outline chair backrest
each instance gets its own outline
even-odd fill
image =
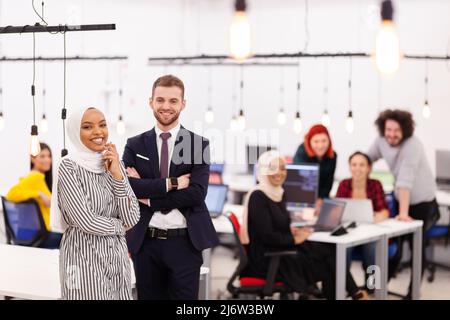
[[[237,267],[235,271],[229,281],[228,280],[227,288],[232,294],[236,289],[233,284],[233,283],[239,276],[244,269],[248,262],[246,250],[243,244],[241,243],[239,235],[240,233],[240,224],[235,214],[230,212],[226,215],[232,225],[233,229],[233,233],[238,250],[238,256],[239,262]]]
[[[22,202],[17,203],[11,202],[2,197],[2,201],[6,233],[7,233],[8,242],[12,244],[28,246],[38,246],[44,240],[47,235],[47,232],[40,209],[36,201],[32,199]]]
[[[396,216],[398,213],[398,208],[393,191],[385,194],[385,199],[388,207],[389,213],[391,218]]]

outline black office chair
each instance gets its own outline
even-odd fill
[[[248,262],[248,259],[245,247],[242,244],[239,237],[240,228],[240,224],[236,216],[232,213],[226,215],[233,227],[233,232],[238,250],[239,263],[235,271],[229,280],[227,286],[227,290],[231,293],[233,298],[236,299],[246,296],[252,298],[259,297],[262,299],[266,297],[271,297],[276,293],[280,293],[280,298],[285,299],[292,298],[292,291],[282,282],[276,281],[280,260],[282,256],[296,255],[297,251],[286,251],[266,253],[266,256],[270,258],[269,269],[266,278],[246,277],[240,277]],[[239,277],[240,286],[235,286],[234,283]]]
[[[450,239],[450,221],[448,225],[435,224],[426,232],[427,242],[427,248],[431,253],[426,262],[425,268],[429,273],[427,280],[429,282],[433,282],[434,280],[436,269],[440,268],[444,270],[450,271],[450,265],[443,264],[438,262],[434,260],[434,249],[435,245],[439,242],[443,242],[446,248],[447,247]]]
[[[36,201],[32,199],[22,202],[17,203],[11,202],[2,197],[1,196],[2,201],[7,243],[9,244],[35,247],[39,247],[47,238],[49,232],[47,230],[39,207]]]

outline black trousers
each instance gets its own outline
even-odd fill
[[[409,215],[414,219],[423,221],[422,237],[422,277],[427,264],[426,259],[426,254],[425,254],[428,241],[426,234],[437,221],[440,217],[439,207],[435,198],[431,202],[424,202],[409,206]],[[400,243],[402,248],[404,241],[408,242],[410,248],[412,253],[413,235],[408,235],[403,237]],[[411,278],[408,295],[411,293],[412,285],[412,276]],[[394,268],[398,265],[399,261],[394,263]],[[400,255],[399,260],[402,259]]]
[[[199,291],[200,268],[203,262],[202,252],[197,250],[192,244],[188,236],[171,237],[166,240],[146,237],[141,249],[137,254],[132,256],[135,271],[138,300],[197,300]]]

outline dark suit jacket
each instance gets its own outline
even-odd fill
[[[196,249],[201,250],[212,247],[218,244],[218,238],[210,217],[208,210],[204,201],[206,197],[209,177],[209,141],[187,130],[181,126],[175,144],[169,171],[169,177],[178,177],[185,174],[191,173],[189,186],[185,189],[166,192],[166,183],[165,179],[160,178],[159,163],[155,129],[128,139],[123,156],[124,167],[134,167],[140,175],[141,179],[129,178],[132,189],[138,199],[150,199],[151,207],[140,203],[141,215],[138,224],[128,231],[126,236],[129,249],[131,253],[137,253],[140,249],[154,211],[177,209],[185,216],[190,240]],[[141,158],[147,157],[149,160]]]

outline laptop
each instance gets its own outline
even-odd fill
[[[343,223],[344,222],[371,223],[373,223],[374,219],[374,213],[372,201],[369,199],[358,199],[338,198],[335,200],[344,201],[346,204],[342,219]]]
[[[438,189],[445,191],[450,191],[450,150],[436,150],[435,158],[436,164],[436,180]]]
[[[314,231],[321,232],[330,232],[337,228],[341,223],[342,218],[346,204],[346,202],[337,200],[325,199],[322,204],[319,214],[315,224],[294,223],[293,226],[299,227],[306,226],[314,228]]]
[[[222,214],[223,210],[227,197],[228,190],[228,186],[223,184],[209,184],[207,194],[205,201],[207,207],[211,217],[214,218],[219,216]]]

